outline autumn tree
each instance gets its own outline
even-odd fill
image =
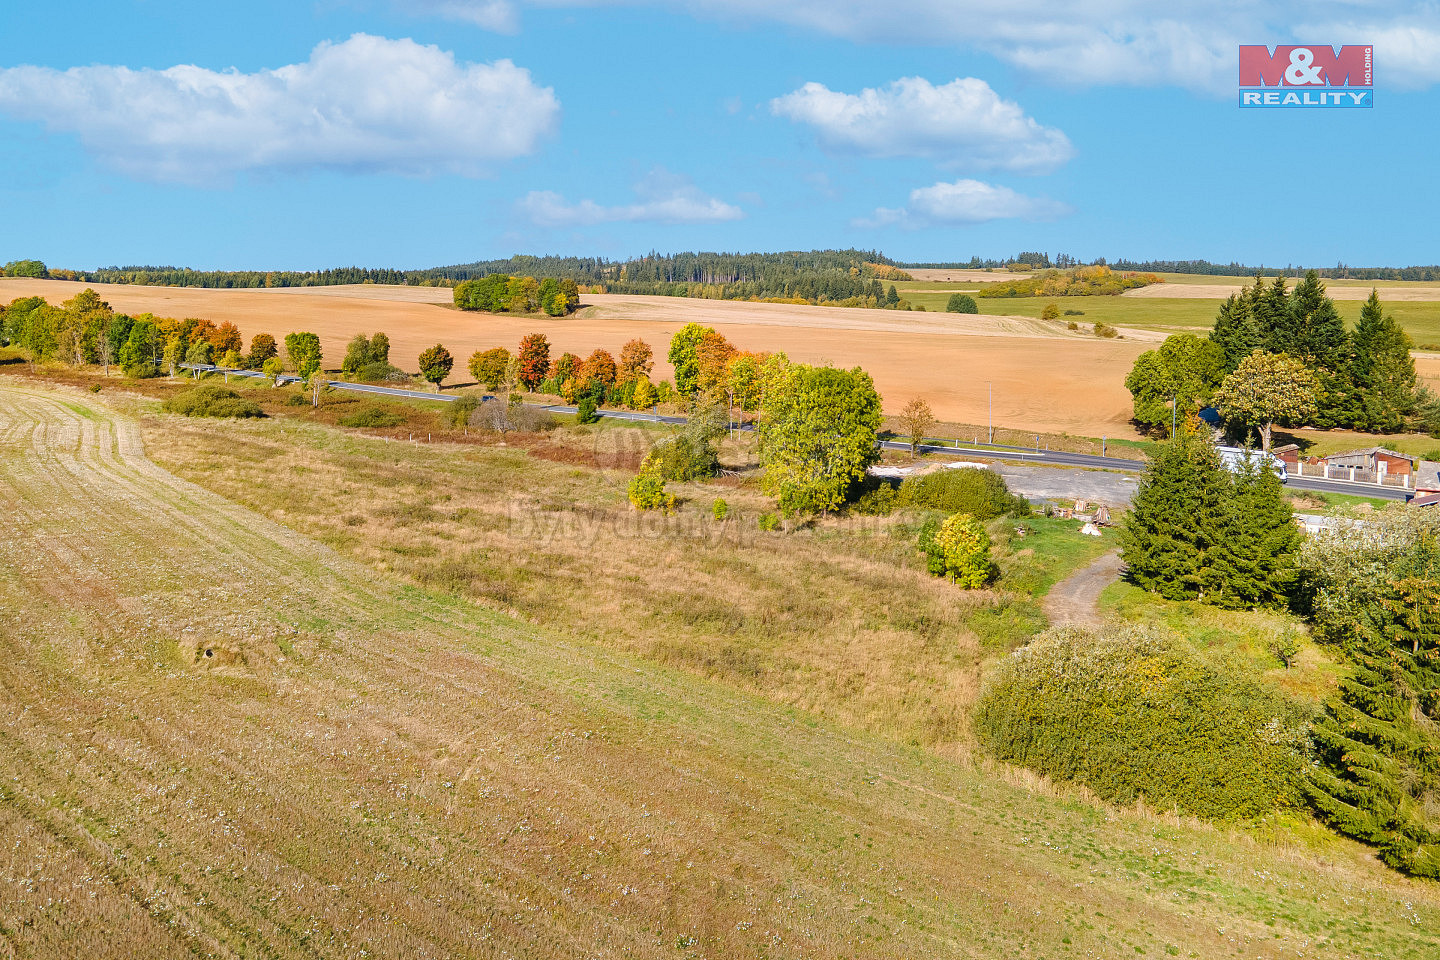
[[[653,350],[647,343],[637,338],[626,342],[621,350],[616,381],[621,384],[629,383],[650,375],[653,365]]]
[[[709,398],[717,399],[725,393],[729,361],[735,355],[736,350],[723,335],[711,330],[704,333],[696,345],[695,355],[696,361],[696,393]]]
[[[468,368],[474,379],[490,390],[499,390],[505,382],[507,370],[512,359],[508,350],[502,347],[498,347],[483,352],[477,351],[470,358]]]
[[[453,356],[443,345],[437,344],[425,350],[419,355],[418,364],[422,377],[438,387],[451,372],[454,362]]]
[[[224,321],[215,328],[206,339],[210,344],[215,355],[219,356],[231,352],[239,353],[243,348],[243,340],[240,332],[236,325],[229,321]]]
[[[778,498],[781,509],[789,514],[824,513],[841,506],[851,485],[863,478],[867,468],[878,460],[877,432],[881,422],[880,399],[870,376],[858,367],[850,370],[794,364],[784,366],[767,386],[758,426],[760,455],[767,489]]]
[[[596,349],[584,362],[584,377],[586,381],[591,381],[601,383],[607,391],[615,385],[617,373],[615,361],[610,353],[602,349]]]
[[[569,352],[564,352],[553,365],[552,375],[560,384],[578,377],[583,366],[583,361],[576,355]]]
[[[267,360],[278,355],[278,348],[273,336],[261,332],[252,338],[250,350],[245,364],[252,369],[262,369]]]
[[[519,365],[519,381],[528,391],[534,391],[549,374],[550,366],[549,354],[550,350],[548,340],[545,335],[536,333],[525,336],[521,342],[518,355]]]
[[[1290,357],[1256,350],[1227,377],[1214,395],[1215,406],[1227,420],[1257,427],[1262,441],[1262,450],[1271,450],[1273,429],[1276,423],[1299,423],[1315,415],[1318,386],[1315,378],[1301,362]]]
[[[918,454],[918,447],[934,424],[935,420],[928,402],[918,397],[909,401],[901,411],[900,420],[905,434],[910,440],[912,457]]]
[[[936,575],[945,577],[967,589],[977,589],[984,586],[991,578],[994,567],[991,557],[991,541],[982,524],[972,516],[962,513],[956,513],[934,528],[923,529],[920,536],[920,549],[927,554],[927,568]]]

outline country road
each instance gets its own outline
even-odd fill
[[[1081,467],[1099,470],[1138,473],[1146,469],[1143,461],[1113,457],[994,445],[962,445],[956,441],[950,444],[936,443],[922,445],[920,449],[926,453],[991,459],[1042,467]],[[1098,495],[1091,479],[1078,475],[1068,478],[1059,473],[1033,486],[1038,497],[1103,498],[1104,502],[1122,505],[1130,501],[1117,484],[1106,484]],[[1401,488],[1309,478],[1291,478],[1286,482],[1291,489],[1334,493],[1401,501],[1410,499],[1410,492]],[[433,393],[343,381],[325,381],[334,389],[405,399],[450,402],[458,399],[458,394]],[[599,417],[627,421],[682,425],[686,418],[638,411],[603,410],[596,413]],[[227,369],[211,365],[182,364],[185,369],[264,380],[264,375],[255,371]],[[562,415],[573,415],[577,408],[564,405],[526,404]],[[880,442],[884,449],[909,451],[910,443],[896,440]],[[281,382],[300,383],[297,377],[282,376]],[[739,428],[750,431],[749,424]]]

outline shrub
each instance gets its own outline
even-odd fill
[[[1296,800],[1304,761],[1304,717],[1297,707],[1247,677],[1204,661],[1183,641],[1152,628],[1133,628],[1103,637],[1079,628],[1061,628],[1046,633],[999,664],[977,703],[974,726],[979,741],[996,756],[1051,776],[1082,782],[1106,800],[1127,803],[1143,796],[1151,805],[1174,806],[1194,815],[1221,820],[1252,818]]]
[[[773,513],[763,513],[758,517],[757,522],[759,529],[763,531],[777,531],[781,529],[781,521],[777,514]]]
[[[410,376],[403,371],[387,362],[371,362],[357,368],[353,376],[357,382],[368,383],[397,382],[406,382],[410,380]]]
[[[263,417],[264,413],[258,404],[242,397],[234,391],[215,384],[201,384],[172,396],[163,403],[164,411],[193,417],[202,416],[206,417],[237,418]]]
[[[1086,311],[1075,309],[1066,309],[1062,312],[1064,316],[1083,316]]]
[[[850,503],[850,510],[855,513],[868,516],[887,516],[894,510],[898,497],[895,486],[883,480],[871,480],[862,485],[860,494]]]
[[[978,305],[973,297],[967,294],[957,294],[951,295],[947,303],[946,312],[966,314],[978,314]]]
[[[1069,321],[1067,324],[1067,329],[1071,331],[1078,331],[1079,327],[1078,323],[1074,321]]]
[[[1118,335],[1118,330],[1114,327],[1103,322],[1097,321],[1094,325],[1094,332],[1095,336],[1105,338],[1116,338]]]
[[[407,417],[389,408],[376,404],[367,404],[346,416],[339,418],[338,423],[343,426],[355,428],[385,428],[397,426],[405,422]]]
[[[445,412],[445,421],[454,429],[460,429],[467,426],[473,416],[480,406],[480,400],[477,396],[466,394],[453,401]]]
[[[934,509],[948,514],[965,513],[983,521],[1002,515],[1026,516],[1030,514],[1030,507],[1025,498],[1011,493],[1000,475],[989,470],[972,468],[942,470],[908,478],[901,484],[896,503],[900,507]]]
[[[1058,305],[1054,303],[1047,303],[1042,310],[1041,318],[1048,321],[1055,320],[1060,316],[1060,311]]]
[[[273,379],[279,376],[283,371],[283,361],[277,356],[272,356],[262,361],[262,371],[266,377]]]
[[[644,510],[660,509],[667,512],[673,509],[676,497],[665,489],[665,480],[651,467],[642,467],[641,471],[630,483],[628,489],[629,500],[637,509]]]
[[[956,513],[937,526],[928,524],[922,529],[919,540],[920,549],[927,554],[927,567],[932,574],[947,577],[962,587],[974,589],[984,586],[994,576],[995,566],[990,558],[991,546],[989,536],[979,522],[969,514]]]
[[[597,422],[599,418],[597,411],[598,403],[594,397],[588,394],[581,397],[577,406],[576,422],[580,424],[589,424]]]
[[[722,498],[716,498],[713,503],[712,508],[712,512],[713,516],[716,521],[724,521],[729,515],[729,507],[727,502]]]

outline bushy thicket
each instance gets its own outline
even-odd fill
[[[1070,271],[1048,271],[1031,277],[1000,282],[984,286],[978,291],[977,296],[987,298],[1089,296],[1094,295],[1118,295],[1126,290],[1164,282],[1161,278],[1153,274],[1116,273],[1103,265],[1076,268]]]
[[[243,418],[263,417],[264,413],[259,405],[253,401],[242,397],[234,391],[214,384],[201,384],[176,394],[163,403],[164,411],[194,417]]]
[[[339,425],[355,428],[386,428],[400,425],[406,421],[405,416],[388,407],[378,404],[365,404],[353,412],[338,419]]]
[[[1030,514],[1030,504],[1022,497],[1011,493],[1002,476],[987,469],[959,468],[941,470],[908,478],[900,486],[897,501],[899,507],[931,509],[949,514],[964,513],[983,521],[1003,515],[1025,516]]]
[[[1134,628],[1101,636],[1075,627],[1048,631],[1000,663],[975,708],[974,730],[981,743],[994,755],[1056,778],[1081,782],[1108,801],[1127,803],[1142,797],[1149,803],[1216,820],[1250,819],[1297,801],[1306,758],[1305,716],[1298,707],[1232,668],[1220,668],[1204,660],[1183,640],[1153,628]]]

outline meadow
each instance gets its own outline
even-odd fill
[[[628,457],[632,442],[591,432],[542,446],[401,443],[291,416],[243,424],[196,423],[156,413],[154,400],[108,387],[98,394],[6,378],[0,389],[0,496],[13,528],[0,545],[0,638],[8,666],[0,687],[0,813],[13,840],[0,876],[0,950],[15,957],[80,947],[89,956],[563,956],[728,957],[957,956],[1430,957],[1440,946],[1440,893],[1387,872],[1362,848],[1284,818],[1257,830],[1222,829],[1142,807],[1121,810],[945,744],[947,715],[971,696],[970,665],[1011,643],[974,619],[999,607],[993,595],[946,604],[902,557],[861,547],[869,532],[828,529],[719,550],[682,537],[647,553],[581,530],[575,546],[516,534],[494,501],[537,499],[528,509],[605,522],[614,502],[603,461]],[[717,647],[749,616],[726,582],[759,586],[760,577],[791,579],[770,588],[763,632],[798,670],[792,691],[815,686],[814,704],[662,652],[667,637]],[[533,611],[565,600],[533,582],[551,577],[596,601],[587,581],[613,579],[639,599],[610,594],[612,626],[665,599],[647,580],[686,580],[716,605],[655,620],[614,638],[573,606],[548,619]],[[472,593],[460,580],[424,582],[443,554],[469,550],[495,585]],[[874,597],[852,623],[808,598],[851,582]],[[929,698],[943,735],[920,747],[933,727],[880,716]],[[825,658],[865,668],[832,686],[804,658]],[[904,652],[904,670],[885,670],[884,651]],[[897,633],[909,617],[919,650]],[[813,636],[807,654],[791,629]]]

